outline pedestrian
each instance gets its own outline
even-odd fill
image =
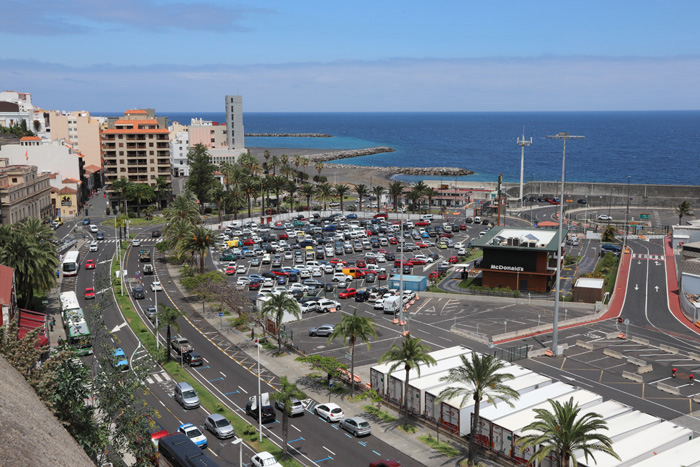
[[[254,341],[255,339],[255,332],[254,328],[251,328],[251,340]]]
[[[63,256],[62,254],[59,254],[59,262],[63,263],[62,262]]]
[[[50,325],[50,331],[53,332],[54,330],[55,322],[55,318],[52,318],[49,323]]]
[[[57,279],[60,278],[60,271],[58,268],[56,271],[56,275]]]

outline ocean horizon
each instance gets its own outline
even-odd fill
[[[563,141],[547,139],[548,135],[565,132],[586,137],[582,140],[569,140],[566,145],[566,177],[568,181],[624,183],[644,184],[698,185],[695,171],[686,169],[700,164],[700,111],[588,111],[580,112],[344,112],[293,113],[244,112],[245,133],[329,133],[333,138],[281,137],[246,137],[246,147],[285,148],[294,156],[294,149],[336,150],[383,146],[395,148],[395,152],[340,160],[336,163],[375,166],[426,167],[457,167],[474,171],[475,175],[450,178],[400,175],[395,178],[407,181],[426,180],[496,181],[500,172],[506,182],[519,182],[521,150],[516,141],[524,134],[526,140],[533,139],[532,145],[525,148],[524,180],[560,180]],[[169,120],[189,125],[191,118],[225,122],[224,112],[157,112],[157,116],[167,116]],[[92,113],[96,115],[119,116],[122,112]]]

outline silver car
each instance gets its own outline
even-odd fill
[[[217,438],[222,439],[232,438],[235,434],[234,428],[231,424],[226,418],[219,414],[213,413],[206,418],[205,425],[206,429],[214,434]]]
[[[364,419],[360,417],[351,417],[349,418],[345,418],[340,420],[339,424],[342,428],[351,433],[356,437],[368,435],[371,433],[371,427],[369,423]]]
[[[291,406],[290,414],[291,416],[300,415],[304,415],[304,407],[302,403],[298,399],[294,398],[290,398],[290,408]],[[275,405],[279,410],[284,411],[285,409],[285,405],[283,401],[275,401]]]
[[[334,329],[334,325],[322,325],[310,329],[309,332],[309,336],[329,336],[333,333]]]

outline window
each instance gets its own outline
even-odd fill
[[[149,147],[153,147],[153,142],[149,142]]]
[[[119,144],[119,147],[123,147],[123,143],[121,141]]]
[[[183,165],[184,164],[183,160],[180,160],[180,165]]]
[[[211,138],[211,142],[214,143],[215,143],[215,138]]]
[[[154,159],[150,159],[150,164],[154,164],[155,162],[155,160]]]
[[[12,183],[17,183],[17,178],[12,178]]]

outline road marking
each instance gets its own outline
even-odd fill
[[[225,379],[226,375],[222,372],[220,370],[220,373]]]
[[[155,381],[156,382],[161,382],[163,381],[159,374],[152,374],[151,376]]]
[[[299,432],[301,432],[301,430],[294,425],[292,424],[290,424],[290,426]],[[302,439],[304,438],[299,438]]]
[[[647,383],[648,384],[652,384],[664,381],[672,378],[670,375],[669,377],[663,378]]]
[[[324,449],[328,451],[331,455],[335,456],[336,454],[329,449],[327,447],[323,446]]]
[[[240,390],[244,392],[246,394],[248,394],[248,392],[240,386],[238,386]]]

